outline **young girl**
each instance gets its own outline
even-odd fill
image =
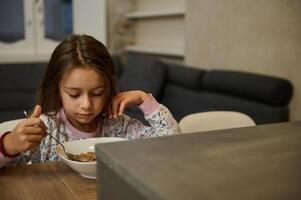
[[[21,122],[11,131],[2,135],[0,141],[0,166],[4,166],[8,164],[24,164],[30,161],[33,163],[57,160],[59,159],[55,151],[55,147],[58,143],[47,135],[46,131],[51,134],[62,142],[97,137],[122,137],[128,139],[134,139],[170,135],[181,133],[180,132],[179,126],[167,108],[157,102],[151,95],[141,91],[130,91],[117,93],[115,71],[111,56],[103,44],[90,36],[84,35],[71,35],[59,44],[54,51],[51,57],[39,89],[37,105],[29,118]],[[131,106],[138,106],[145,116],[151,126],[146,126],[138,120],[131,118],[123,113],[125,108]]]

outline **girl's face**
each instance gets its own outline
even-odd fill
[[[104,108],[106,99],[106,84],[105,79],[102,74],[98,73],[92,68],[84,65],[80,67],[72,69],[64,74],[60,83],[60,93],[64,110],[67,118],[73,126],[82,131],[94,131],[96,128],[99,121],[94,119],[101,113]]]

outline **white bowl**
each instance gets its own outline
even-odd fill
[[[90,151],[91,152],[95,152],[95,144],[102,143],[104,143],[125,141],[127,140],[123,138],[111,137],[102,137],[98,138],[95,138],[85,139],[67,142],[63,143],[65,146],[66,151],[71,153],[74,154],[86,153]],[[89,178],[96,179],[96,161],[87,162],[83,162],[75,161],[68,159],[60,145],[56,145],[56,151],[60,158],[70,167],[84,177]]]

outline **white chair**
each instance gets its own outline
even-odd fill
[[[204,131],[209,131],[214,130],[234,128],[243,127],[254,126],[256,125],[252,118],[251,118],[247,115],[239,112],[231,111],[210,111],[206,112],[202,112],[198,113],[190,114],[181,119],[179,123],[182,133],[188,133]]]
[[[9,131],[13,130],[16,125],[21,121],[25,120],[25,118],[21,118],[23,119],[19,119],[11,120],[0,123],[0,135],[1,135],[6,132]]]

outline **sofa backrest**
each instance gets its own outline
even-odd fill
[[[253,118],[256,124],[261,124],[277,122],[288,121],[289,117],[289,110],[288,105],[292,96],[293,88],[289,81],[281,78],[257,74],[244,72],[221,70],[200,70],[202,74],[199,81],[200,85],[197,87],[187,87],[188,80],[184,77],[182,81],[179,80],[175,81],[173,76],[167,76],[168,80],[163,93],[161,101],[165,105],[173,112],[175,118],[179,120],[185,116],[192,113],[198,112],[220,110],[225,110],[238,111],[246,114]],[[182,67],[196,74],[200,73],[198,69],[192,68],[185,66],[178,66],[171,64],[166,64],[169,71],[175,72],[174,68]],[[184,73],[179,71],[179,76]],[[181,82],[186,81],[185,85]],[[195,83],[198,81],[192,79]]]
[[[0,122],[15,119],[24,118],[23,110],[31,111],[35,103],[35,97],[36,91],[41,79],[46,66],[47,65],[42,63],[36,64],[6,64],[0,65],[0,92],[1,96],[0,101]]]
[[[252,73],[226,70],[208,70],[193,68],[185,65],[162,62],[153,57],[137,54],[129,54],[128,58],[130,62],[125,67],[120,79],[121,90],[136,89],[142,89],[152,93],[155,90],[151,88],[145,88],[146,82],[150,82],[150,80],[156,81],[157,86],[154,95],[158,101],[168,107],[176,119],[179,120],[189,114],[198,112],[220,110],[226,110],[242,112],[250,116],[258,124],[288,121],[289,117],[289,110],[288,105],[291,99],[293,91],[292,84],[287,80],[282,78]],[[129,114],[142,120],[143,116],[136,110],[130,110]],[[149,77],[147,78],[139,78],[138,82],[136,77]],[[155,73],[151,73],[152,66]],[[144,69],[147,65],[147,70]]]

